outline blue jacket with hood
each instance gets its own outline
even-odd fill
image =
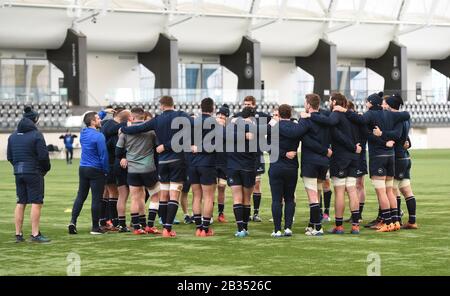
[[[7,159],[14,167],[14,175],[25,174],[40,174],[45,175],[51,168],[48,151],[45,140],[41,132],[39,132],[34,122],[27,118],[23,118],[19,123],[17,128],[8,139],[7,152]]]

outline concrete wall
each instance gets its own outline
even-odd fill
[[[420,82],[422,86],[423,91],[427,92],[433,89],[432,78],[432,70],[430,65],[430,61],[424,60],[409,60],[407,68],[408,82],[408,98],[415,102],[415,97],[416,83]],[[425,93],[423,93],[425,99],[427,99]]]
[[[89,106],[106,105],[109,103],[107,99],[112,99],[115,93],[122,93],[125,101],[132,90],[136,92],[140,87],[140,79],[139,66],[136,54],[124,53],[88,53],[88,102]]]
[[[263,57],[261,65],[262,73],[261,72],[262,78],[265,84],[265,90],[277,91],[280,99],[279,103],[281,104],[285,103],[289,104],[293,104],[294,97],[297,90],[297,69],[294,58],[267,57]]]

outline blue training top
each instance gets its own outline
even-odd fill
[[[108,152],[106,146],[105,138],[103,134],[96,130],[92,128],[84,128],[81,132],[80,136],[81,152],[81,156],[80,167],[91,167],[99,169],[108,174],[109,167],[108,160]]]

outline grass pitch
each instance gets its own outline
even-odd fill
[[[450,150],[412,151],[413,163],[413,188],[417,201],[417,218],[420,229],[415,231],[401,231],[393,233],[376,233],[371,230],[362,229],[360,236],[349,235],[350,225],[346,224],[346,235],[325,235],[321,237],[307,237],[302,233],[310,214],[301,180],[297,187],[297,206],[293,237],[276,239],[269,237],[274,225],[269,221],[271,201],[267,175],[263,177],[262,223],[249,223],[250,237],[239,239],[234,237],[235,228],[230,192],[228,188],[225,213],[229,222],[225,224],[213,223],[217,236],[205,238],[195,238],[193,225],[174,225],[178,235],[175,239],[164,239],[160,237],[113,233],[100,236],[90,236],[90,196],[85,205],[78,223],[78,235],[72,236],[67,235],[67,226],[71,214],[64,211],[71,208],[77,191],[77,162],[68,167],[64,161],[52,161],[52,169],[46,178],[46,194],[41,225],[42,232],[53,240],[50,244],[40,245],[29,243],[15,244],[14,239],[14,224],[15,188],[11,165],[0,161],[0,275],[67,275],[68,254],[73,252],[81,257],[81,275],[327,275],[366,275],[371,260],[369,254],[374,253],[380,256],[381,275],[450,275]],[[366,182],[368,196],[363,216],[366,222],[374,218],[377,212],[377,206],[373,188],[370,183]],[[24,233],[27,238],[31,232],[28,208],[25,221]],[[324,223],[325,230],[331,229],[332,223]],[[407,214],[406,203],[402,200],[402,208]],[[182,219],[181,208],[178,213],[178,219]]]

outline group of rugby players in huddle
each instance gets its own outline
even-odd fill
[[[379,203],[379,216],[366,226],[383,233],[402,229],[417,229],[415,218],[416,204],[410,183],[411,162],[408,150],[412,145],[409,138],[410,114],[398,111],[404,103],[399,95],[385,96],[381,93],[369,95],[366,104],[368,110],[363,114],[357,113],[352,102],[340,93],[333,93],[329,100],[329,110],[320,109],[321,99],[315,94],[306,95],[305,110],[298,119],[293,119],[293,108],[285,104],[278,106],[271,115],[256,111],[256,99],[251,96],[245,97],[243,110],[230,118],[230,111],[227,105],[222,105],[216,113],[214,100],[206,98],[201,101],[201,114],[195,116],[176,109],[173,97],[163,96],[159,101],[162,113],[155,117],[138,106],[129,110],[119,107],[111,110],[112,117],[97,123],[98,115],[94,112],[85,115],[84,122],[89,127],[100,129],[107,154],[100,157],[107,175],[98,215],[93,213],[93,234],[101,234],[108,231],[129,232],[126,220],[127,198],[131,196],[130,208],[132,232],[137,235],[146,234],[160,234],[164,237],[176,237],[172,228],[180,202],[186,224],[195,223],[195,235],[201,237],[214,236],[212,227],[216,190],[218,194],[218,222],[225,223],[224,206],[226,185],[230,187],[233,200],[233,210],[237,226],[236,237],[249,236],[248,226],[250,220],[260,222],[259,210],[261,199],[261,175],[265,173],[264,152],[271,154],[268,174],[272,200],[273,237],[291,236],[296,204],[296,190],[299,166],[310,209],[310,219],[304,233],[309,236],[323,236],[322,221],[330,221],[329,212],[331,195],[330,178],[334,187],[335,203],[335,225],[328,233],[343,234],[345,199],[347,193],[351,214],[351,234],[359,234],[365,200],[364,176],[369,172]],[[180,130],[173,123],[180,118],[188,119],[194,133],[200,131],[200,142],[192,140],[182,152],[173,146]],[[217,129],[223,131],[223,143],[232,140],[233,144],[225,149],[206,150],[202,145],[213,134],[217,135]],[[76,234],[76,220],[82,207],[76,200],[68,233]],[[400,195],[404,195],[410,219],[403,225],[401,221]],[[262,149],[258,142],[262,133],[272,149]],[[83,136],[83,130],[79,140],[82,146],[82,167],[84,143],[93,136]],[[188,193],[192,189],[192,216],[188,211]],[[155,221],[159,215],[162,231],[157,228]],[[366,145],[369,151],[369,171],[366,160]],[[301,160],[299,165],[297,154],[301,142]],[[238,149],[239,139],[244,143],[242,150]],[[252,195],[254,207],[253,216],[251,212]],[[283,206],[284,210],[284,227],[282,228]],[[149,199],[148,215],[145,208]],[[257,141],[256,149],[250,144]]]

